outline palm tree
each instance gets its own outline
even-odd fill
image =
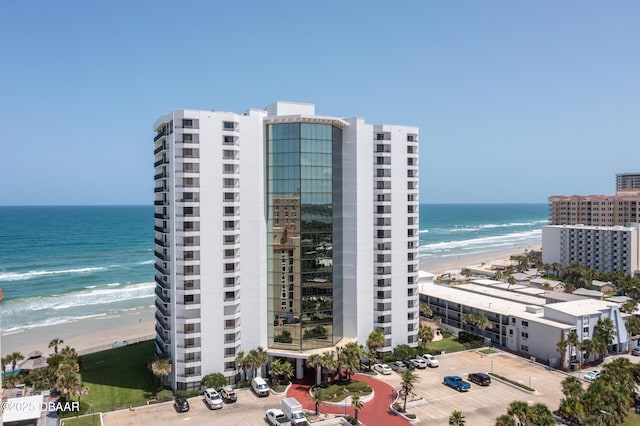
[[[629,314],[633,314],[637,307],[637,301],[633,299],[630,299],[622,304],[621,309],[622,312]]]
[[[82,387],[81,385],[81,387],[75,390],[74,395],[76,395],[78,398],[78,404],[80,404],[81,397],[89,394],[89,388],[87,387]]]
[[[2,357],[1,360],[1,365],[3,376],[6,372],[7,365],[9,362],[7,359],[7,357]]]
[[[365,352],[364,347],[354,342],[348,342],[344,347],[344,365],[347,371],[347,380],[351,380],[351,375],[359,368],[361,359],[365,357]]]
[[[562,370],[566,370],[566,351],[569,343],[568,342],[565,338],[564,333],[563,332],[561,341],[557,342],[556,345],[556,349],[560,355],[561,367]]]
[[[514,419],[510,416],[506,414],[504,414],[497,418],[496,421],[495,426],[517,426],[517,425]]]
[[[367,346],[371,351],[377,352],[379,348],[384,347],[385,341],[385,336],[383,330],[380,328],[375,328],[369,335],[367,341]]]
[[[278,377],[283,377],[284,381],[288,382],[294,374],[294,370],[292,364],[287,361],[282,362],[281,360],[277,359],[271,363],[271,369],[272,373]]]
[[[608,347],[614,340],[617,335],[615,325],[610,318],[599,318],[595,327],[594,328],[594,339],[600,340],[605,344],[604,347],[605,351],[603,355],[608,354]]]
[[[426,303],[420,303],[419,306],[419,310],[421,315],[425,317],[430,317],[434,314],[433,313],[431,309]]]
[[[516,282],[515,278],[514,277],[510,275],[507,279],[508,285],[509,283],[507,290],[509,290],[511,286],[515,284]]]
[[[311,397],[315,404],[315,415],[319,415],[319,406],[321,401],[322,393],[321,389],[317,386],[314,386],[311,390]]]
[[[12,366],[12,373],[15,373],[16,367],[18,362],[22,360],[24,360],[24,356],[19,352],[13,352],[11,353],[5,357],[6,362],[11,364]]]
[[[420,349],[425,350],[426,350],[428,342],[432,341],[434,337],[434,333],[432,328],[427,326],[427,327],[420,326],[418,333],[419,339],[419,345]]]
[[[321,371],[323,363],[322,356],[319,354],[313,354],[309,356],[309,357],[306,361],[307,366],[311,368],[315,368],[316,370],[316,385],[319,385],[321,380]]]
[[[259,345],[256,349],[251,351],[252,352],[256,351],[255,352],[255,361],[256,373],[259,368],[261,374],[262,367],[268,363],[268,355],[266,351],[260,346]]]
[[[462,413],[461,411],[455,410],[454,410],[450,416],[449,419],[449,425],[452,426],[463,426],[466,424],[465,417]]]
[[[404,394],[404,398],[403,411],[406,411],[406,406],[408,394],[413,390],[416,381],[419,377],[410,369],[405,369],[402,375],[401,387]]]
[[[590,355],[596,353],[595,343],[593,340],[589,339],[585,339],[581,342],[580,346],[580,350],[583,352],[584,356],[582,358],[583,365],[585,361],[587,361]]]
[[[484,339],[485,335],[485,331],[488,327],[490,329],[492,328],[492,324],[490,320],[487,317],[480,313],[478,313],[476,320],[476,327],[482,331],[482,335]]]
[[[567,341],[569,352],[569,358],[571,362],[571,360],[573,356],[573,349],[578,347],[579,343],[580,345],[580,340],[578,335],[576,331],[575,330],[571,330],[567,335],[566,341]]]
[[[240,370],[241,379],[248,380],[247,368],[250,368],[251,360],[248,354],[243,351],[239,351],[236,356],[235,362],[236,364],[236,369]]]
[[[67,346],[60,350],[60,356],[67,359],[77,359],[78,355],[75,349],[67,345]]]
[[[351,402],[355,412],[355,423],[358,424],[358,418],[359,412],[363,407],[365,402],[361,401],[360,396],[354,394],[351,398]]]
[[[334,371],[338,366],[338,363],[334,351],[329,351],[322,354],[322,364],[327,374],[325,381],[328,381],[330,373]]]
[[[81,389],[82,385],[76,373],[69,369],[64,369],[62,370],[58,369],[58,375],[55,386],[58,390],[66,395],[66,400],[69,401],[70,399],[70,395],[77,392]]]
[[[516,422],[516,424],[521,425],[526,425],[527,417],[529,410],[529,406],[526,402],[520,401],[513,401],[508,407],[507,414],[513,418]]]
[[[271,374],[277,378],[279,378],[282,374],[283,376],[283,363],[280,359],[276,359],[271,362],[270,366]]]
[[[640,317],[634,316],[630,316],[627,320],[625,325],[628,332],[630,336],[636,336],[640,335]]]
[[[49,343],[48,348],[54,348],[54,354],[57,355],[58,353],[58,346],[63,344],[64,342],[62,339],[58,338],[53,338]]]
[[[154,375],[158,378],[158,386],[161,387],[161,378],[168,374],[172,372],[172,366],[171,362],[168,358],[162,357],[164,358],[159,358],[155,360],[151,363],[151,370]]]

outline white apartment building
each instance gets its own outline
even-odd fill
[[[634,223],[624,226],[549,225],[542,228],[542,262],[547,263],[559,263],[564,267],[574,264],[580,264],[601,272],[610,273],[620,270],[632,275],[638,271],[640,264],[639,230],[640,224]]]
[[[482,331],[471,329],[478,334],[483,334],[494,344],[528,357],[532,357],[556,367],[561,365],[561,355],[557,352],[556,344],[567,336],[569,332],[576,331],[580,341],[593,338],[594,329],[599,318],[610,318],[616,327],[616,336],[609,348],[610,353],[627,351],[629,345],[629,337],[625,327],[626,315],[621,313],[616,303],[551,292],[542,292],[538,289],[528,287],[533,291],[529,292],[523,288],[507,290],[507,284],[491,280],[478,280],[471,284],[463,284],[450,287],[436,284],[425,285],[421,291],[421,301],[428,304],[434,314],[442,318],[443,324],[459,329],[470,328],[461,322],[462,316],[473,311],[480,312],[490,320],[492,327]],[[583,355],[573,350],[571,355],[567,347],[564,361],[579,359]],[[560,301],[566,297],[573,300]]]
[[[414,127],[367,124],[364,119],[318,116],[312,104],[277,102],[262,110],[252,109],[243,114],[213,111],[178,110],[159,118],[154,125],[155,185],[156,350],[172,360],[170,383],[173,389],[198,389],[202,376],[221,371],[232,384],[237,378],[236,354],[263,346],[270,356],[295,358],[296,376],[301,378],[307,353],[328,350],[349,340],[365,344],[370,331],[378,327],[385,331],[385,352],[398,344],[418,345],[418,129]]]

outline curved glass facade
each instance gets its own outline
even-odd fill
[[[332,196],[333,174],[332,156],[334,143],[340,143],[342,139],[342,130],[329,124],[305,123],[267,124],[268,222],[269,312],[269,346],[282,349],[303,350],[334,345],[340,338],[334,333],[333,296],[333,215]]]

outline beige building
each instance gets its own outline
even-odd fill
[[[582,196],[578,195],[564,196],[549,196],[549,225],[574,225],[578,224],[600,226],[624,225],[628,223],[640,221],[640,189],[621,189],[614,195],[592,195]]]
[[[640,189],[640,173],[622,173],[616,175],[616,191],[619,191],[623,189]]]

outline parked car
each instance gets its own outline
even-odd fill
[[[179,397],[176,397],[174,403],[174,407],[177,412],[188,412],[190,407],[188,402],[186,398],[177,396]]]
[[[236,402],[237,398],[237,396],[234,391],[233,388],[229,387],[224,387],[226,388],[220,388],[218,392],[222,398],[226,403],[232,402]]]
[[[592,382],[599,376],[600,372],[599,370],[592,370],[594,371],[590,371],[584,374],[584,379],[590,382]]]
[[[205,400],[210,409],[221,409],[223,406],[223,401],[219,394],[216,390],[212,388],[204,389],[204,394]]]
[[[390,365],[391,369],[398,372],[401,372],[407,369],[407,367],[404,362],[400,361],[393,361],[395,362],[391,362]]]
[[[439,362],[433,355],[427,354],[421,354],[423,355],[418,355],[418,358],[420,358],[424,360],[430,368],[435,368],[439,366]]]
[[[266,412],[266,418],[268,423],[273,426],[291,426],[291,423],[282,410],[278,409],[268,409]]]
[[[375,364],[374,366],[374,370],[381,374],[386,375],[392,374],[392,369],[386,364]]]
[[[424,369],[428,366],[427,365],[426,361],[420,358],[416,358],[414,359],[410,359],[408,362],[408,364],[414,368],[420,369]]]
[[[468,380],[471,382],[481,386],[489,386],[491,383],[491,379],[489,375],[484,373],[472,373],[468,375]]]
[[[640,356],[640,347],[636,348],[634,348],[631,353],[632,355],[636,356]]]
[[[460,376],[444,376],[443,383],[448,386],[455,389],[460,392],[469,390],[471,386],[468,382],[464,381]]]
[[[270,395],[270,388],[263,378],[258,376],[252,379],[251,384],[253,390],[256,394],[257,395],[261,397],[265,397]]]

